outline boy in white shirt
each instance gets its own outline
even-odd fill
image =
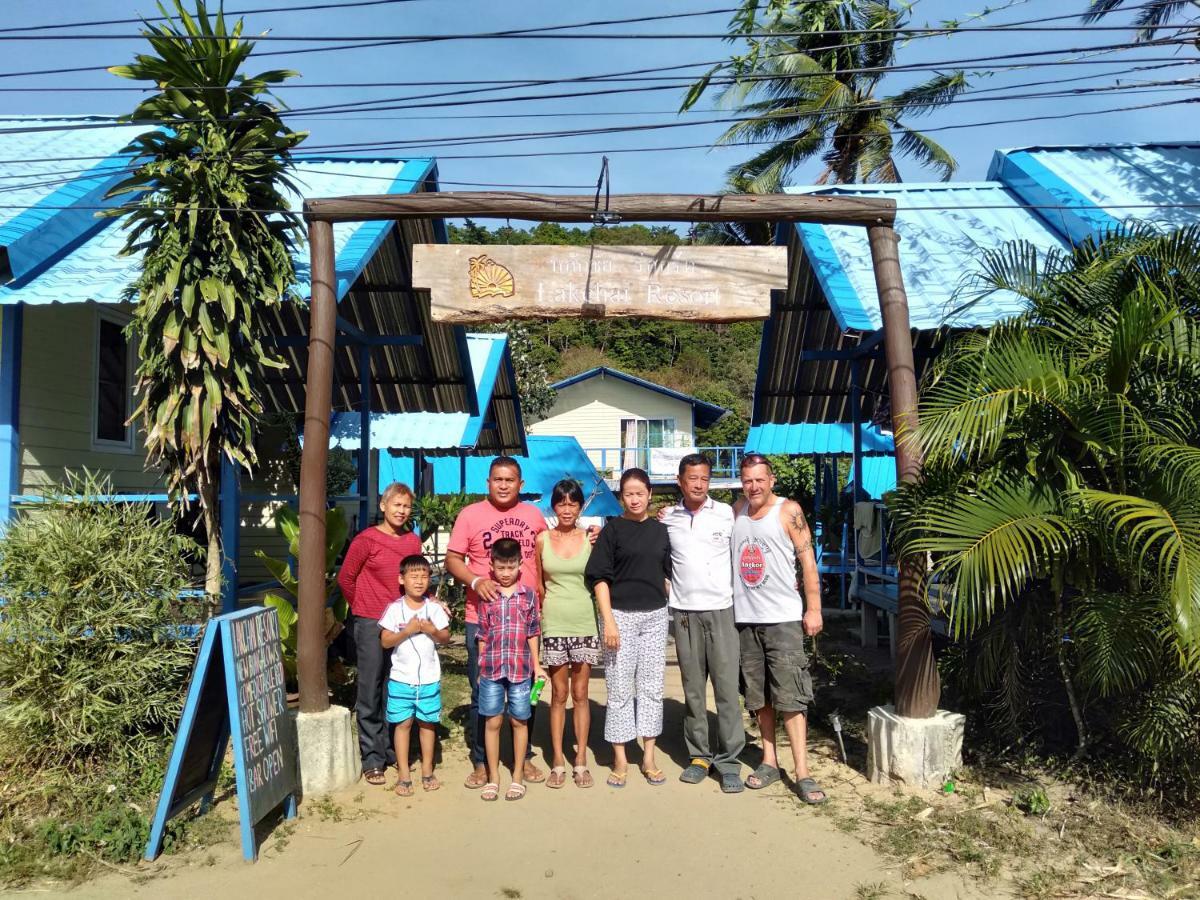
[[[399,580],[404,595],[388,606],[379,622],[382,647],[393,650],[387,702],[387,721],[395,726],[394,739],[399,777],[394,793],[403,797],[413,796],[413,788],[409,768],[409,749],[412,721],[417,719],[421,752],[421,778],[424,791],[436,790],[441,786],[434,774],[434,753],[436,730],[441,715],[440,666],[436,646],[449,641],[449,618],[441,606],[424,598],[429,586],[431,569],[429,561],[422,555],[409,555],[401,561]]]

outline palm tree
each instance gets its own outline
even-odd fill
[[[295,275],[289,249],[303,234],[284,194],[291,150],[306,137],[286,127],[269,95],[270,87],[298,73],[276,69],[253,76],[239,74],[255,44],[242,38],[242,20],[228,27],[221,13],[210,19],[204,0],[196,0],[195,15],[173,0],[174,17],[160,4],[165,21],[143,29],[152,53],[138,54],[132,64],[109,69],[120,77],[151,82],[158,88],[141,102],[127,120],[168,126],[143,133],[130,144],[135,173],[109,192],[134,198],[117,209],[129,231],[123,253],[142,253],[142,269],[127,293],[136,306],[131,327],[139,343],[136,417],[142,420],[148,463],[162,467],[172,496],[184,504],[190,494],[198,495],[208,540],[206,592],[220,592],[221,568],[217,490],[222,457],[249,469],[256,461],[254,437],[262,407],[259,399],[262,367],[285,367],[264,345],[266,311],[290,298]]]
[[[896,502],[899,539],[907,551],[932,554],[932,572],[956,637],[973,639],[977,675],[1013,696],[1006,706],[1010,719],[1019,718],[1021,667],[1038,658],[1058,674],[1074,720],[1079,753],[1088,746],[1088,699],[1095,696],[1139,698],[1125,705],[1110,699],[1106,715],[1118,710],[1118,732],[1131,748],[1149,759],[1200,747],[1200,582],[1200,226],[1169,234],[1131,224],[1102,239],[1040,257],[1032,246],[1019,242],[986,254],[973,292],[1012,291],[1028,301],[1027,312],[986,332],[970,333],[951,342],[936,363],[920,404],[920,426],[899,439],[913,441],[925,452],[925,481],[901,489]]]
[[[1195,0],[1153,0],[1149,3],[1139,0],[1136,7],[1138,11],[1134,21],[1139,41],[1153,40],[1158,30],[1165,28],[1196,28],[1195,19],[1185,25],[1180,23],[1172,24],[1171,20],[1177,14],[1189,7],[1200,13],[1200,3]],[[1126,0],[1090,0],[1089,8],[1082,16],[1084,22],[1095,22],[1119,10],[1124,4]]]
[[[772,141],[771,146],[730,170],[730,180],[740,179],[758,192],[777,192],[797,165],[819,156],[826,166],[817,183],[892,182],[902,180],[896,158],[903,155],[935,171],[942,180],[950,179],[958,165],[942,146],[905,123],[948,104],[968,86],[963,71],[942,72],[922,83],[889,96],[879,96],[881,81],[896,61],[898,30],[906,23],[904,12],[874,0],[824,0],[770,4],[765,19],[757,14],[758,0],[747,0],[731,25],[731,40],[743,34],[766,35],[752,40],[750,52],[712,69],[689,90],[680,110],[690,109],[708,89],[715,74],[725,73],[733,80],[719,93],[718,102],[748,116],[721,135],[719,144]]]

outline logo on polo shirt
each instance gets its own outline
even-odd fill
[[[745,543],[741,549],[738,564],[739,571],[742,582],[749,587],[757,587],[762,584],[766,576],[766,563],[762,549],[757,543]]]

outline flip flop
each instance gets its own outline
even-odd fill
[[[809,805],[818,805],[822,804],[826,801],[827,796],[816,780],[810,777],[806,777],[799,780],[796,784],[796,790],[803,802]],[[821,794],[820,799],[813,799],[813,794]]]
[[[655,786],[662,786],[667,780],[665,774],[659,769],[650,769],[652,770],[640,769],[641,773],[648,784]]]
[[[546,773],[539,768],[528,758],[523,765],[523,777],[525,782],[532,783],[543,783],[546,779]]]
[[[363,771],[363,776],[367,783],[376,786],[384,785],[386,782],[386,774],[383,768],[374,767]]]
[[[592,775],[586,766],[578,765],[573,767],[573,779],[578,788],[590,788],[595,784]]]
[[[495,802],[498,798],[499,792],[499,788],[498,784],[489,782],[483,786],[480,796],[482,800],[489,802]]]
[[[546,782],[547,788],[560,789],[565,785],[566,770],[565,766],[556,766],[551,769],[550,775]]]
[[[404,797],[413,797],[413,782],[410,780],[401,780],[396,783],[394,791],[397,796]]]
[[[505,795],[505,801],[517,801],[521,799],[525,796],[527,790],[525,785],[512,782]]]
[[[440,789],[441,785],[435,774],[431,775],[427,776],[421,776],[423,791],[430,792]]]
[[[745,786],[752,790],[761,790],[779,781],[781,777],[780,771],[777,767],[761,764],[755,770],[745,781]],[[751,779],[755,779],[757,784],[751,782]]]
[[[476,790],[482,788],[488,783],[486,775],[482,775],[477,772],[473,771],[464,782],[464,786],[469,789]]]
[[[626,787],[627,775],[629,773],[621,773],[611,772],[606,780],[606,784],[611,787],[620,789]]]

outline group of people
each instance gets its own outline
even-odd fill
[[[498,456],[489,467],[488,497],[463,509],[453,526],[446,555],[446,572],[466,587],[466,640],[471,701],[466,734],[473,769],[464,784],[490,802],[500,796],[500,735],[505,718],[511,723],[514,762],[505,800],[521,800],[529,782],[562,789],[568,778],[565,739],[568,697],[573,701],[574,750],[569,778],[581,789],[595,784],[588,766],[590,669],[603,662],[607,695],[604,735],[614,753],[606,785],[623,789],[629,776],[627,745],[641,738],[640,775],[652,786],[667,781],[656,761],[656,743],[661,733],[667,636],[673,631],[685,698],[684,738],[690,761],[679,780],[696,785],[715,772],[725,793],[762,789],[782,778],[775,735],[779,718],[791,744],[795,790],[806,803],[822,803],[826,796],[807,768],[806,717],[813,691],[803,639],[822,630],[819,580],[810,531],[798,504],[774,494],[775,477],[767,457],[748,453],[741,462],[742,499],[733,507],[710,497],[711,463],[702,455],[688,455],[678,465],[679,503],[650,515],[651,481],[643,469],[627,469],[619,482],[623,513],[598,529],[580,526],[585,499],[577,482],[561,480],[552,491],[553,528],[535,506],[521,500],[521,468],[515,459]],[[413,794],[408,762],[411,725],[418,723],[423,789],[441,787],[433,770],[434,730],[441,714],[440,675],[436,646],[449,640],[449,610],[427,598],[431,570],[416,536],[406,529],[413,498],[410,488],[393,483],[381,496],[381,521],[354,538],[338,577],[353,616],[352,633],[358,652],[357,718],[364,776],[370,784],[384,784],[387,765],[398,767],[397,794]],[[552,770],[547,774],[537,766],[529,740],[537,707],[534,691],[548,680]],[[740,757],[745,745],[741,697],[761,729],[763,762],[743,781]],[[705,696],[711,680],[716,703],[717,733],[710,735]]]

